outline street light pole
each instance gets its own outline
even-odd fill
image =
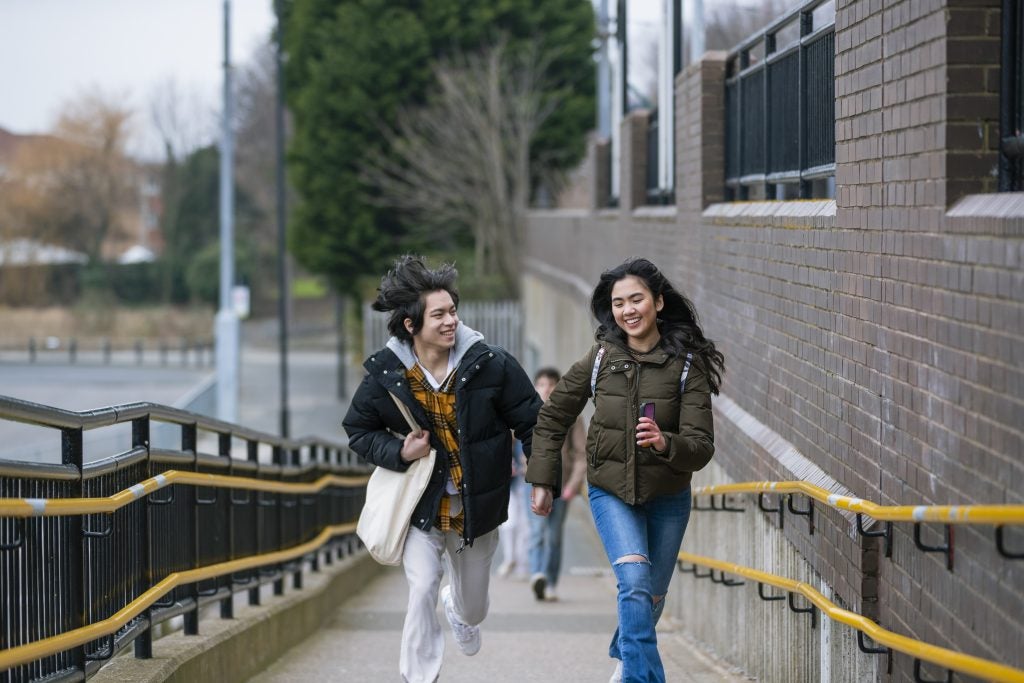
[[[277,92],[275,117],[276,121],[276,173],[277,195],[279,304],[280,403],[280,432],[283,437],[290,436],[290,419],[288,401],[289,385],[288,362],[288,307],[289,297],[286,244],[286,197],[284,155],[285,132],[284,105],[283,34],[281,4],[280,0],[275,0],[274,5],[277,24],[276,49],[276,78]]]
[[[233,116],[233,100],[230,52],[230,0],[223,0],[224,20],[223,44],[224,48],[224,79],[221,144],[220,149],[220,284],[219,309],[216,319],[217,418],[234,423],[238,420],[239,373],[239,343],[240,331],[239,319],[232,305],[232,289],[234,285],[234,253],[233,140],[232,122]]]

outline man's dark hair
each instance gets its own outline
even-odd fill
[[[555,383],[559,382],[561,377],[560,373],[556,368],[549,366],[543,367],[537,370],[534,376],[534,381],[535,383],[542,378],[547,378],[551,380]]]
[[[422,329],[425,309],[425,296],[429,293],[442,290],[448,292],[457,307],[459,302],[459,296],[456,287],[457,271],[453,264],[446,263],[437,269],[429,269],[420,255],[406,255],[397,259],[391,269],[382,277],[376,301],[372,305],[373,310],[390,313],[387,327],[390,334],[402,341],[411,343],[414,335]],[[413,321],[412,334],[407,330],[404,324],[406,317]]]

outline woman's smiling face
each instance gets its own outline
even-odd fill
[[[611,293],[611,306],[615,322],[626,334],[629,347],[636,350],[645,352],[650,350],[660,341],[660,334],[657,327],[657,315],[664,305],[662,296],[655,297],[642,279],[632,275],[628,275],[614,284]]]

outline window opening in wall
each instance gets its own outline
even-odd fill
[[[646,137],[645,204],[674,204],[674,115],[674,76],[681,67],[678,43],[680,39],[679,17],[681,0],[638,0],[629,3],[625,34],[627,46],[624,50],[630,56],[626,69],[628,83],[625,92],[626,111],[645,108],[649,113]]]
[[[1000,122],[999,191],[1024,191],[1024,11],[1019,4],[1019,0],[1003,0],[1001,22]]]
[[[835,0],[813,0],[784,15],[731,50],[726,67],[725,101],[726,127],[725,157],[727,198],[735,201],[761,198],[798,199],[834,197],[835,147],[834,54]]]

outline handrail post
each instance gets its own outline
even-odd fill
[[[227,508],[227,517],[226,522],[227,530],[228,552],[227,556],[229,560],[235,560],[237,554],[235,532],[235,505],[231,504],[230,499]],[[227,597],[220,601],[220,616],[224,619],[234,619],[233,605],[234,601],[234,591],[231,576],[228,576],[228,583],[229,591]],[[218,433],[218,455],[229,458],[229,474],[232,474],[230,465],[232,438],[231,433]]]
[[[199,519],[196,486],[188,486],[188,503],[186,507],[190,518],[185,527],[191,534],[191,541],[188,545],[190,554],[189,567],[194,568],[199,568]],[[199,635],[199,584],[196,582],[190,585],[189,591],[194,603],[193,608],[183,615],[184,635]],[[193,459],[193,470],[197,469],[196,449],[197,433],[197,427],[196,423],[181,424],[181,451],[187,453],[191,452]]]
[[[273,549],[282,550],[284,543],[284,510],[283,499],[285,494],[279,493],[275,493],[276,526],[278,531],[278,535],[277,546]],[[273,463],[279,467],[278,480],[283,479],[284,455],[283,447],[276,444],[273,448]],[[273,582],[273,595],[279,596],[284,594],[284,563],[278,563],[278,570],[279,578]]]
[[[258,492],[254,492],[251,496],[255,520],[253,525],[256,554],[262,554],[262,540],[264,525],[264,516],[261,512],[259,502],[260,498]],[[248,602],[250,606],[259,606],[261,601],[259,575],[259,569],[252,569],[252,575],[256,582],[256,586],[248,590]],[[259,441],[247,440],[247,458],[249,462],[258,465],[258,453]]]
[[[70,555],[69,564],[70,570],[78,575],[72,577],[70,596],[72,615],[70,627],[73,629],[87,626],[88,604],[88,587],[90,583],[90,568],[86,564],[85,546],[88,541],[83,534],[83,519],[81,515],[76,515],[69,520],[68,528],[69,536],[68,551]],[[61,430],[62,452],[62,464],[74,466],[78,471],[78,477],[72,487],[72,497],[84,497],[84,479],[83,475],[84,463],[83,434],[82,428],[67,428]],[[87,657],[86,643],[74,649],[74,663],[76,668],[85,674]]]
[[[323,489],[315,494],[316,500],[314,507],[313,526],[314,533],[318,533],[325,525],[321,510],[328,489]],[[309,460],[312,465],[313,478],[314,482],[323,472],[323,471],[318,459],[318,447],[314,444],[308,445]],[[316,572],[320,571],[321,550],[319,548],[312,554],[311,571]]]
[[[142,556],[144,565],[141,569],[143,580],[143,586],[147,589],[155,584],[155,577],[153,567],[152,526],[151,507],[145,499],[136,503],[142,505],[141,528],[141,538]],[[132,442],[133,448],[142,447],[146,449],[146,472],[150,473],[150,419],[148,415],[132,421]],[[136,658],[149,659],[153,656],[152,644],[153,634],[152,606],[145,610],[146,629],[134,639],[134,652]]]
[[[301,538],[303,535],[303,507],[301,495],[296,495],[295,518],[295,525],[297,532],[297,536]],[[293,575],[293,588],[299,590],[303,588],[303,558],[301,557],[296,560],[297,568]],[[298,469],[300,465],[300,448],[289,449],[291,464]]]

